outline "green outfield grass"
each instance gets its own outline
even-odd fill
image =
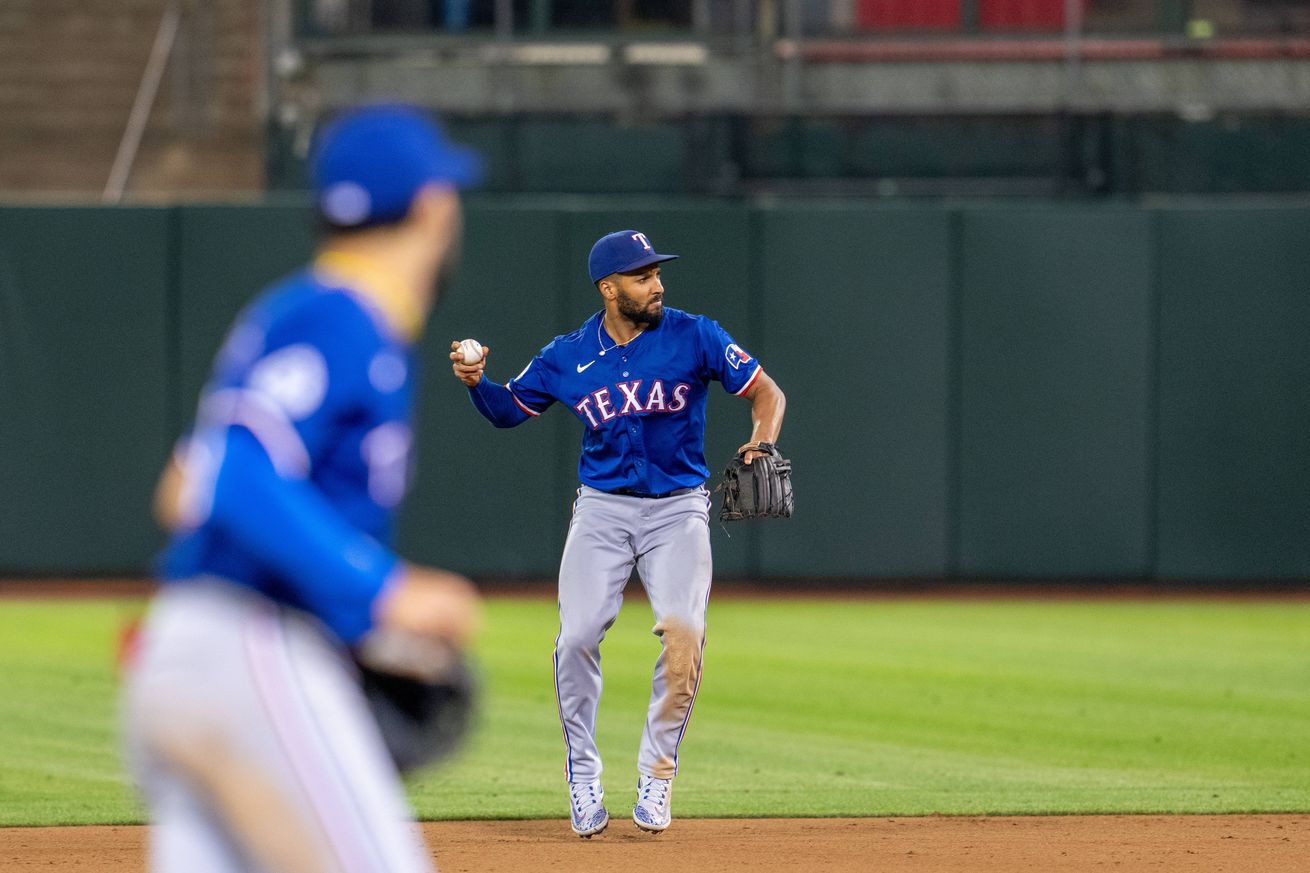
[[[722,601],[711,606],[705,678],[686,741],[675,793],[675,814],[685,816],[814,816],[907,814],[1310,811],[1310,603],[1176,602]],[[138,606],[124,602],[0,602],[0,825],[140,821],[115,749],[112,650],[117,627]],[[555,713],[549,654],[557,624],[553,603],[506,599],[491,602],[479,654],[488,693],[478,735],[457,763],[411,782],[412,797],[423,818],[563,816],[562,740]],[[632,599],[603,648],[607,688],[599,722],[611,811],[626,815],[635,778],[635,757],[657,645],[647,604]]]

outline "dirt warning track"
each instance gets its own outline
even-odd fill
[[[615,820],[605,834],[587,842],[574,837],[565,821],[498,821],[425,823],[422,827],[441,871],[448,873],[493,873],[658,870],[662,873],[727,873],[736,871],[926,873],[1000,873],[1086,871],[1173,873],[1289,873],[1310,869],[1310,815],[1103,816],[677,820],[669,831],[656,837],[640,833],[625,820]],[[137,873],[144,870],[146,829],[129,825],[0,829],[0,869],[14,873],[74,871]]]

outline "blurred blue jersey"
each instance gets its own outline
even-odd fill
[[[204,575],[220,576],[317,615],[344,641],[353,642],[371,626],[371,604],[398,562],[389,547],[394,512],[408,488],[411,454],[412,358],[408,342],[396,336],[371,299],[310,269],[297,274],[266,291],[239,316],[218,355],[199,404],[194,429],[181,450],[185,481],[182,503],[183,524],[163,558],[163,578],[170,583]]]
[[[484,379],[472,393],[475,405],[490,421],[504,428],[538,415],[556,401],[567,405],[584,425],[579,471],[580,482],[606,492],[624,491],[642,495],[658,495],[703,484],[709,474],[703,453],[708,383],[718,380],[730,394],[745,394],[761,372],[760,363],[742,349],[718,323],[706,317],[667,307],[662,321],[620,348],[602,327],[603,312],[598,312],[577,330],[550,343],[505,387]]]

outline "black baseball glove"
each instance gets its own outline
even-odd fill
[[[355,653],[363,691],[392,759],[400,772],[406,773],[449,757],[461,746],[470,729],[477,695],[474,675],[464,656],[453,646],[436,640],[392,631],[374,630],[363,642]]]
[[[774,444],[763,442],[747,447],[730,461],[716,490],[724,492],[720,518],[722,522],[756,518],[789,518],[793,512],[794,501],[791,477],[791,462],[782,456]],[[745,452],[752,449],[764,453],[747,465],[744,460]]]

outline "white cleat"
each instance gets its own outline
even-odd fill
[[[671,780],[642,775],[638,779],[637,800],[633,810],[633,821],[639,829],[652,833],[659,833],[667,829],[671,821]]]
[[[585,782],[569,782],[571,805],[571,823],[573,831],[580,837],[587,839],[604,831],[609,823],[608,813],[603,803],[604,792],[599,779]]]

